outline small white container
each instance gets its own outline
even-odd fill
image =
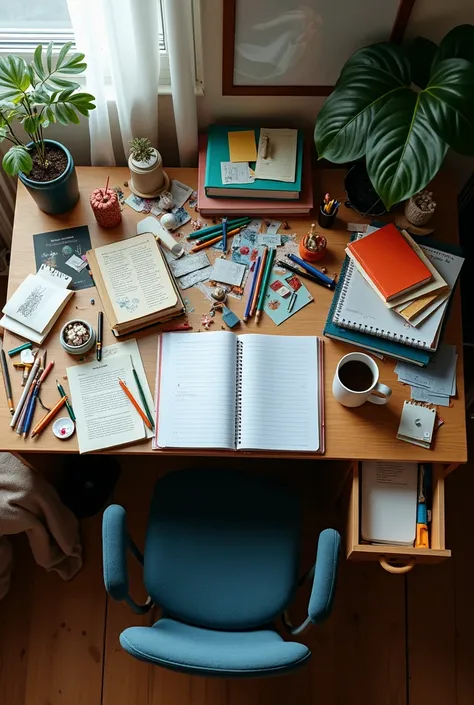
[[[136,195],[143,198],[153,198],[158,196],[165,191],[168,191],[170,187],[170,181],[168,176],[163,169],[162,158],[159,152],[153,148],[153,154],[148,162],[134,160],[130,154],[128,164],[130,170],[129,187],[132,192]]]
[[[72,319],[64,324],[60,333],[60,342],[63,348],[71,355],[83,355],[89,351],[95,344],[96,340],[95,330],[88,322],[82,319]],[[87,342],[79,346],[73,346],[66,342],[64,337],[66,328],[73,323],[80,323],[89,330],[90,336]]]

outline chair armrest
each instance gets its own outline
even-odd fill
[[[308,612],[310,620],[314,624],[324,621],[329,615],[331,611],[335,592],[340,546],[340,536],[338,532],[333,529],[325,529],[319,537],[313,584],[309,604]]]
[[[308,629],[312,625],[323,621],[330,615],[335,591],[340,545],[340,536],[338,532],[332,529],[325,529],[319,536],[316,560],[315,564],[302,581],[313,578],[313,583],[308,608],[308,618],[296,628],[292,626],[287,611],[283,616],[283,621],[288,631],[293,635],[299,635]]]
[[[114,600],[126,602],[136,613],[141,614],[147,612],[153,603],[148,599],[145,605],[139,605],[130,597],[127,564],[127,549],[130,549],[134,556],[143,564],[143,557],[141,553],[128,535],[127,530],[125,509],[119,505],[111,505],[104,511],[102,527],[103,563],[103,572],[105,587],[108,593]]]

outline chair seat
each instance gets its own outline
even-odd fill
[[[126,629],[120,636],[120,641],[123,648],[136,658],[169,668],[189,673],[220,676],[251,676],[276,675],[304,663],[312,654],[305,645],[295,642],[285,642],[275,631],[268,629],[239,632],[218,631],[192,626],[164,617],[151,627],[134,627]]]

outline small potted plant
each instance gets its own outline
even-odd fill
[[[460,25],[449,32],[438,45],[421,37],[406,48],[386,42],[362,48],[352,55],[343,68],[335,88],[318,114],[315,130],[315,142],[319,157],[337,163],[356,162],[346,179],[346,188],[350,201],[362,213],[372,213],[378,208],[389,210],[396,204],[418,193],[432,180],[439,170],[449,147],[462,154],[474,156],[474,25]]]
[[[27,188],[41,210],[53,214],[62,213],[72,208],[79,199],[77,177],[72,156],[65,146],[58,142],[44,138],[43,131],[52,123],[59,123],[64,125],[80,123],[79,114],[86,116],[95,108],[92,94],[78,91],[80,85],[67,77],[82,73],[87,66],[82,53],[70,53],[72,42],[66,43],[55,58],[52,41],[47,47],[43,57],[43,45],[36,47],[32,63],[28,64],[20,57],[9,55],[0,59],[0,141],[7,140],[12,144],[2,161],[5,172],[11,176],[17,176]],[[24,142],[18,136],[14,127],[15,121],[20,123],[30,140]]]
[[[146,138],[142,138],[134,137],[130,143],[130,155],[128,161],[131,174],[129,181],[129,186],[132,192],[142,198],[152,198],[158,196],[164,191],[169,189],[169,178],[162,166],[162,159],[160,154],[156,149],[151,146],[151,142]]]

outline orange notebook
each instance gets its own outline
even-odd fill
[[[381,294],[385,301],[389,301],[403,294],[414,290],[423,284],[431,280],[432,274],[396,227],[391,223],[356,241],[349,243],[348,248],[350,252]]]

